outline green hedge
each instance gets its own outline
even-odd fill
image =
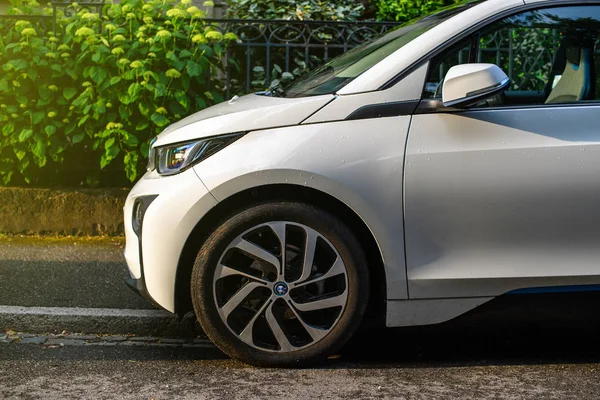
[[[323,20],[330,21],[343,20],[350,21],[358,19],[362,14],[364,10],[364,5],[354,0],[274,0],[270,1],[244,0],[228,0],[227,16],[230,18],[247,19],[279,19],[302,20]]]
[[[149,141],[167,125],[193,112],[223,100],[223,88],[218,78],[226,45],[237,38],[232,33],[222,34],[199,19],[206,15],[187,0],[124,0],[120,3],[106,6],[102,18],[73,4],[71,17],[60,16],[55,33],[48,33],[24,19],[0,27],[0,62],[2,69],[0,81],[0,182],[6,184],[28,184],[41,186],[86,184],[90,186],[122,184],[124,175],[131,182],[143,171]]]
[[[377,20],[390,21],[406,22],[419,17],[429,14],[447,6],[463,2],[463,0],[376,0],[377,16]]]

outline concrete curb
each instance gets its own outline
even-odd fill
[[[164,311],[156,310],[144,310],[93,308],[32,307],[9,306],[0,306],[0,332],[11,330],[43,333],[59,333],[63,331],[74,332],[120,334],[131,334],[149,336],[176,337],[195,337],[201,332],[192,313],[188,314],[181,319],[177,316]]]

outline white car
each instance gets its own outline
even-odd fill
[[[299,366],[322,360],[337,351],[351,337],[366,316],[392,327],[434,324],[447,321],[502,295],[600,289],[600,78],[596,43],[600,35],[600,1],[493,0],[468,2],[408,24],[339,57],[285,89],[247,95],[201,111],[167,128],[153,143],[147,172],[131,191],[125,204],[126,256],[131,276],[127,283],[160,308],[180,314],[194,310],[204,331],[224,353],[247,363],[264,366]]]

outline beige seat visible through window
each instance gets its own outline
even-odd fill
[[[591,86],[591,58],[589,49],[578,47],[568,47],[566,50],[566,63],[565,68],[558,82],[551,92],[546,101],[546,104],[555,103],[564,103],[584,100],[589,93]]]

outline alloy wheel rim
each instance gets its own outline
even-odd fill
[[[214,300],[219,316],[230,331],[246,344],[263,351],[288,352],[302,349],[313,345],[321,340],[333,330],[345,310],[348,296],[348,277],[344,262],[331,242],[315,230],[305,225],[293,222],[277,221],[258,225],[242,233],[231,242],[220,257],[213,279]]]

